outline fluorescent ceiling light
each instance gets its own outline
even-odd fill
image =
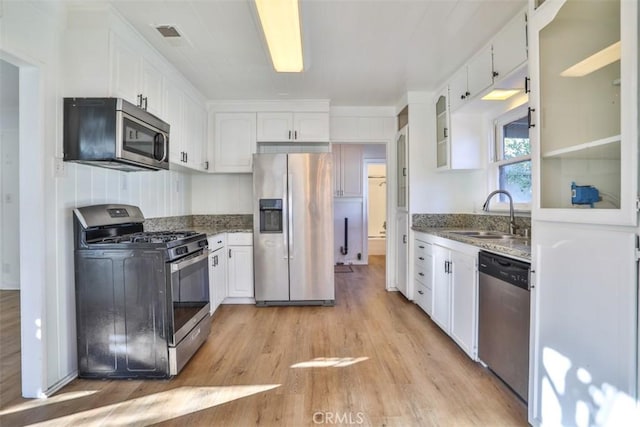
[[[266,40],[274,67],[277,72],[303,72],[303,61],[299,9],[298,0],[255,0],[256,7]]]
[[[621,51],[621,42],[619,41],[588,57],[563,71],[560,75],[564,77],[582,77],[600,69],[616,61],[620,60],[621,56],[620,49]]]
[[[495,89],[481,98],[483,100],[496,101],[500,101],[505,100],[511,97],[520,92],[520,89],[511,89],[507,90],[503,89]]]

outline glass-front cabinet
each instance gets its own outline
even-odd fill
[[[449,157],[449,125],[447,99],[447,89],[445,92],[438,97],[436,101],[436,141],[437,145],[436,160],[436,168],[447,168],[450,166]]]
[[[532,84],[531,108],[528,115],[530,131],[535,143],[538,181],[534,212],[538,219],[545,220],[608,224],[635,225],[637,221],[638,69],[638,6],[636,1],[621,0],[547,0],[531,14],[532,57],[530,61]]]

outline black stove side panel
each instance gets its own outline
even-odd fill
[[[94,250],[75,250],[76,312],[78,355],[78,375],[83,378],[169,378],[169,363],[167,337],[167,313],[164,257],[161,251],[123,250],[106,251]]]

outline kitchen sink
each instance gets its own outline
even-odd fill
[[[524,239],[523,237],[506,233],[491,231],[462,230],[458,231],[450,231],[451,234],[459,235],[479,239],[495,239],[493,240],[502,239],[508,240],[515,239]]]

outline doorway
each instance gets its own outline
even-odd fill
[[[365,189],[366,205],[365,220],[367,232],[367,250],[370,263],[372,257],[386,257],[387,211],[386,213],[387,187],[387,182],[386,163],[385,159],[365,159],[364,163],[364,167],[367,177],[365,181]]]
[[[1,344],[0,349],[0,382],[10,395],[3,394],[3,400],[10,400],[20,396],[21,380],[20,291],[20,225],[19,168],[19,68],[0,58],[0,340]]]

